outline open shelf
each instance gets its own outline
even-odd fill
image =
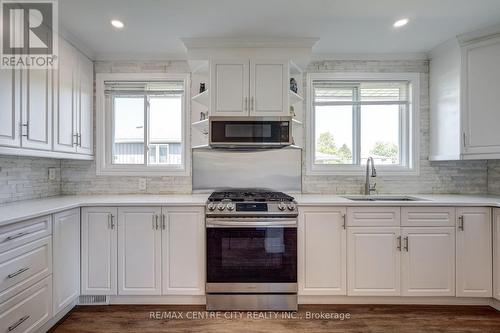
[[[197,130],[206,135],[208,134],[209,128],[209,123],[208,119],[204,119],[206,120],[203,120],[195,122],[192,123],[192,127]]]
[[[290,90],[289,93],[290,105],[294,105],[303,101],[303,97],[294,92]]]
[[[209,107],[209,97],[208,90],[205,90],[205,91],[192,97],[192,101],[194,101],[203,105],[207,107]]]

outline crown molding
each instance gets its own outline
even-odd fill
[[[218,48],[306,48],[311,49],[317,42],[320,38],[182,38],[181,40],[187,50],[199,48],[211,48],[209,49]]]

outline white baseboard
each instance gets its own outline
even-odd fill
[[[50,319],[50,320],[37,330],[37,333],[44,333],[46,332],[65,316],[76,306],[78,302],[78,298],[76,298],[67,306],[57,314]]]
[[[392,297],[368,296],[298,296],[298,303],[302,305],[309,304],[402,304],[402,305],[406,304],[437,305],[491,305],[491,298],[468,298],[446,297],[408,297],[396,296]]]
[[[498,311],[500,311],[500,300],[494,299],[492,299],[490,305],[492,307]]]
[[[152,304],[175,305],[206,305],[206,296],[109,296],[109,304]]]

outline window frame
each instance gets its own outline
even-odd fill
[[[96,76],[96,175],[103,175],[130,176],[191,176],[190,131],[190,121],[191,115],[189,99],[190,93],[190,77],[189,73],[98,73]],[[184,91],[182,101],[182,140],[181,144],[182,156],[180,165],[152,165],[112,164],[112,143],[113,129],[112,112],[113,106],[106,103],[113,103],[111,98],[107,99],[105,95],[105,81],[148,81],[152,82],[173,81],[181,81],[184,86]],[[148,131],[148,124],[149,119],[145,119],[145,131]],[[145,153],[146,163],[148,157]]]
[[[419,175],[420,167],[419,159],[420,153],[420,73],[372,73],[350,72],[324,72],[320,73],[307,73],[306,118],[306,175],[337,175],[358,176],[364,174],[366,166],[361,164],[354,164],[350,165],[346,164],[337,165],[333,164],[315,164],[315,134],[314,81],[321,80],[343,81],[347,83],[373,81],[409,81],[409,101],[407,114],[410,119],[402,119],[406,117],[400,117],[400,130],[404,130],[400,137],[400,141],[405,141],[408,143],[400,142],[400,158],[404,158],[407,164],[403,166],[399,165],[395,166],[387,165],[376,165],[379,175],[388,176],[401,176],[405,175],[415,176]],[[360,152],[359,143],[357,139],[361,135],[360,128],[355,125],[360,123],[353,118],[353,145],[357,145],[353,152],[353,160],[356,161],[355,155]]]

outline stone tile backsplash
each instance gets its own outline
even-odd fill
[[[0,156],[0,204],[23,200],[42,198],[59,195],[61,192],[60,161],[53,159],[35,158],[11,156]],[[49,168],[54,168],[56,171],[56,180],[49,180]]]

